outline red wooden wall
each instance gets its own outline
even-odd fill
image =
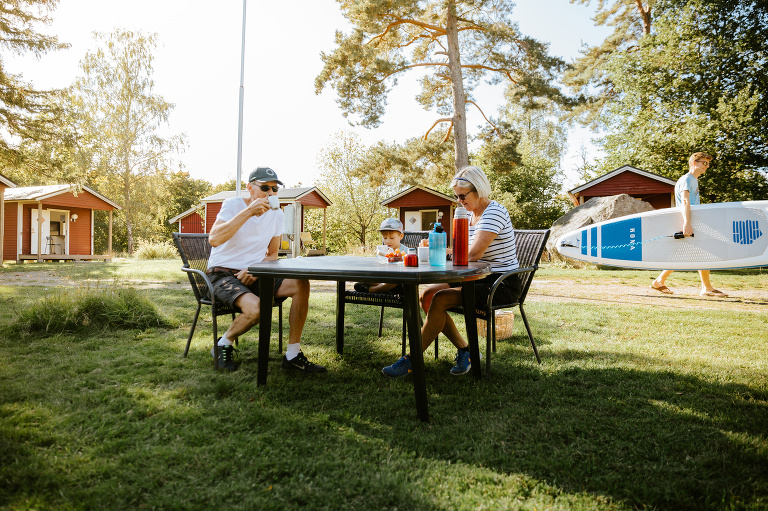
[[[204,223],[202,217],[196,212],[194,212],[189,215],[180,219],[179,224],[179,232],[184,233],[202,233],[206,232]]]
[[[214,203],[206,203],[206,232],[209,232],[216,220],[217,215],[221,208],[223,202],[218,202]]]
[[[440,222],[444,229],[449,241],[452,236],[452,227],[451,206],[453,202],[418,188],[388,203],[387,206],[391,208],[400,208],[400,216],[399,220],[405,224],[405,212],[410,211],[417,211],[427,209],[431,210],[436,209],[443,215]]]
[[[318,191],[314,191],[302,197],[297,201],[304,206],[325,208],[329,205],[317,192]]]
[[[594,197],[603,197],[621,194],[627,194],[633,197],[641,199],[657,209],[672,207],[672,195],[674,191],[674,186],[630,171],[626,171],[583,190],[579,194],[585,202]]]
[[[17,212],[17,203],[5,203],[4,212],[4,219],[5,223],[4,228],[3,251],[2,258],[4,260],[16,260],[16,250],[17,244],[15,236],[18,217]]]

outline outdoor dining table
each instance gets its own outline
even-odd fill
[[[262,385],[266,384],[271,327],[274,278],[337,281],[337,293],[343,293],[345,281],[382,282],[402,284],[403,312],[405,318],[411,353],[412,375],[418,418],[424,421],[428,421],[428,407],[420,325],[421,321],[418,298],[418,285],[424,284],[461,282],[467,336],[472,360],[479,360],[479,350],[475,309],[475,287],[466,283],[480,279],[490,274],[490,264],[482,262],[470,262],[468,266],[454,266],[449,260],[445,267],[433,266],[420,262],[418,267],[406,267],[402,264],[380,263],[375,257],[341,256],[323,256],[321,257],[291,258],[268,261],[249,266],[248,272],[259,279],[260,311],[257,384]],[[343,335],[343,311],[337,306],[337,331]],[[481,364],[472,364],[473,376],[481,378]]]

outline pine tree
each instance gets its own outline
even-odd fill
[[[7,69],[5,60],[0,52],[0,168],[12,170],[25,163],[35,166],[19,147],[24,141],[34,140],[44,142],[54,138],[59,109],[56,105],[57,91],[48,91],[36,90],[32,84],[26,82],[21,74],[15,74]],[[58,0],[14,0],[0,2],[0,46],[4,52],[20,55],[31,53],[38,58],[46,52],[68,47],[67,44],[60,43],[56,37],[43,35],[35,31],[34,27],[39,24],[49,24],[51,20],[45,15],[58,4]],[[14,173],[6,171],[9,175]]]
[[[520,34],[517,25],[510,18],[514,3],[510,0],[339,0],[344,15],[355,27],[350,35],[336,34],[337,47],[331,54],[321,54],[326,67],[316,79],[316,92],[320,93],[329,83],[338,93],[338,102],[345,115],[354,117],[353,123],[375,128],[385,110],[387,94],[402,74],[409,70],[422,69],[433,71],[421,78],[422,91],[417,99],[425,109],[434,109],[441,116],[432,127],[425,130],[426,135],[438,124],[446,124],[445,141],[453,134],[456,170],[469,162],[466,120],[466,103],[482,108],[473,100],[472,91],[484,77],[492,83],[506,82],[513,85],[518,97],[527,99],[528,106],[535,106],[535,98],[542,96],[557,96],[560,92],[550,84],[564,62],[547,54],[547,45]]]

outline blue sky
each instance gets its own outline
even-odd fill
[[[78,62],[93,45],[92,31],[110,32],[117,28],[158,33],[160,44],[154,65],[156,92],[175,105],[168,132],[188,134],[188,148],[181,158],[192,177],[219,183],[236,177],[238,108],[243,1],[227,0],[215,3],[192,0],[136,0],[117,2],[98,0],[63,0],[52,14],[53,25],[41,29],[72,45],[71,49],[50,54],[37,61],[29,59],[7,59],[9,71],[22,74],[39,88],[62,87],[71,84],[79,73]],[[246,174],[257,165],[271,165],[287,185],[312,185],[317,174],[316,155],[340,129],[356,131],[367,145],[379,140],[400,141],[425,133],[437,116],[422,109],[413,98],[417,92],[415,76],[404,75],[391,93],[382,126],[373,130],[350,127],[335,104],[335,96],[329,87],[319,96],[314,93],[314,78],[322,68],[319,52],[332,50],[335,30],[347,27],[335,0],[297,0],[284,2],[249,0],[247,4],[242,172]],[[608,30],[592,25],[593,6],[572,5],[566,0],[521,0],[513,12],[522,32],[551,44],[551,52],[569,61],[576,57],[582,43],[595,44],[604,38]],[[583,140],[588,146],[592,133],[576,128],[569,138],[570,149],[563,162],[568,185],[575,185],[576,154]],[[484,110],[494,114],[500,102],[501,88],[483,93]],[[470,132],[483,120],[468,112]]]

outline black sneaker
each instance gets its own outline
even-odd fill
[[[232,345],[226,346],[218,346],[218,352],[219,356],[218,363],[219,368],[228,371],[236,371],[238,367],[237,366],[234,361],[234,352],[236,351]],[[214,347],[211,350],[212,358],[214,355]]]
[[[354,284],[354,290],[358,292],[367,293],[371,292],[370,291],[370,285],[365,283],[364,283],[359,282]]]
[[[288,370],[298,370],[305,373],[324,373],[328,370],[323,366],[309,362],[301,350],[296,357],[290,360],[288,360],[284,354],[282,361],[282,368]]]

